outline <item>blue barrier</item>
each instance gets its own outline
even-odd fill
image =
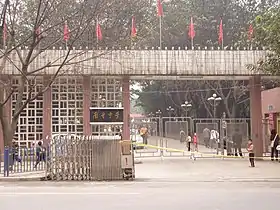
[[[11,175],[11,174],[20,173],[37,171],[41,171],[45,170],[46,166],[45,161],[46,161],[47,151],[43,152],[45,153],[40,155],[36,154],[36,148],[21,148],[23,149],[5,147],[3,157],[3,168],[1,164],[2,160],[0,158],[0,173],[1,171],[2,173],[1,168],[3,169],[4,177],[7,177]]]
[[[9,175],[9,163],[10,165],[9,156],[9,148],[7,147],[5,147],[4,152],[4,177],[8,177]]]

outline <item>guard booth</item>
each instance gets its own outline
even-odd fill
[[[99,158],[93,158],[93,162],[92,164],[98,166],[94,169],[98,174],[101,170],[103,174],[112,174],[112,170],[117,172],[115,173],[121,175],[118,177],[114,176],[114,179],[123,179],[130,180],[135,178],[135,174],[133,146],[131,140],[122,139],[123,115],[123,107],[90,107],[90,123],[92,127],[93,140],[106,141],[107,145],[111,145],[110,148],[109,154],[103,154],[101,160],[99,156]],[[104,148],[98,148],[104,150],[105,152]],[[95,163],[94,161],[99,161]]]

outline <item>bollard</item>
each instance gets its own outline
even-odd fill
[[[9,158],[10,160],[9,153],[9,147],[5,147],[4,152],[4,177],[8,177],[9,175],[9,168],[10,166],[9,161],[10,163]]]

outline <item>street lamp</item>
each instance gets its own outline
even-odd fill
[[[180,106],[185,109],[186,113],[186,119],[188,116],[188,109],[192,107],[192,104],[187,101],[186,101]]]
[[[159,110],[155,112],[156,114],[156,116],[160,117],[162,113],[161,110]]]
[[[150,112],[148,115],[148,117],[152,118],[154,115],[154,113]]]
[[[170,105],[166,110],[167,110],[169,117],[170,119],[171,117],[171,115],[174,110],[174,107],[173,109]]]
[[[218,95],[214,93],[212,96],[213,97],[210,97],[207,99],[209,102],[213,107],[213,118],[215,118],[216,114],[216,108],[219,103],[222,99],[223,98],[216,96]],[[213,104],[212,102],[213,100]]]

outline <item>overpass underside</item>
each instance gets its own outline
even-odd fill
[[[65,75],[84,75],[114,77],[130,77],[130,79],[145,79],[184,80],[225,79],[240,80],[249,79],[250,76],[257,76],[270,77],[270,75],[260,71],[253,70],[247,66],[257,64],[258,60],[265,59],[267,52],[262,50],[102,50],[72,50],[69,55],[66,50],[46,50],[41,53],[34,51],[33,54],[39,53],[39,56],[35,57],[29,67],[29,72],[39,69],[35,74],[42,75],[52,75],[56,73],[61,63],[66,60],[59,73]],[[21,59],[28,56],[28,50],[21,50],[21,58],[14,52],[10,53],[4,69],[3,74],[14,75],[20,75],[19,69],[22,67]]]

